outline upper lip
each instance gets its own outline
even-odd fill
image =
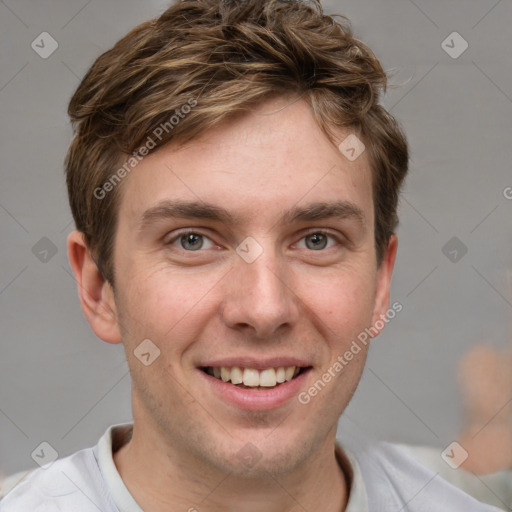
[[[232,357],[208,361],[200,363],[198,366],[203,368],[208,367],[226,367],[230,368],[234,367],[249,368],[260,370],[264,370],[269,368],[288,367],[294,366],[299,367],[308,367],[312,365],[308,362],[294,357],[282,356],[280,357],[276,357],[264,359],[251,357]]]

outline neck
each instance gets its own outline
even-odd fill
[[[135,427],[130,441],[113,454],[114,462],[128,490],[142,509],[157,512],[166,512],[170,509],[202,512],[239,511],[241,502],[245,512],[254,512],[264,510],[268,512],[302,512],[306,510],[322,510],[326,512],[339,512],[345,510],[352,476],[348,460],[340,449],[335,453],[335,431],[312,456],[291,472],[277,476],[268,474],[257,479],[221,472],[213,468],[206,470],[204,463],[189,460],[175,447],[168,451],[161,449],[165,441],[147,435]]]

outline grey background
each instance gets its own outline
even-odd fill
[[[401,302],[405,308],[375,341],[362,382],[341,424],[372,438],[427,444],[443,448],[453,440],[464,419],[455,374],[459,358],[480,341],[504,348],[511,343],[512,298],[510,272],[512,265],[512,200],[507,200],[503,191],[512,185],[512,93],[511,38],[512,2],[492,0],[350,0],[325,2],[327,11],[345,14],[352,20],[356,35],[372,47],[387,71],[393,71],[392,85],[383,102],[401,121],[408,135],[412,154],[410,174],[400,208],[399,249],[391,300]],[[76,287],[66,256],[66,236],[73,228],[67,202],[62,162],[72,134],[65,114],[68,100],[92,61],[135,25],[164,11],[167,1],[103,0],[0,0],[0,118],[1,152],[0,222],[2,230],[0,284],[1,343],[0,354],[0,475],[36,466],[30,455],[42,440],[50,443],[62,457],[94,443],[109,425],[131,420],[129,376],[121,344],[114,347],[95,338],[80,310]],[[42,59],[31,47],[31,42],[43,31],[49,32],[60,46],[48,59]],[[440,45],[455,30],[469,43],[469,48],[455,60]],[[442,248],[454,235],[469,249],[455,264],[443,254]],[[42,261],[33,253],[49,245],[42,237],[50,239],[57,252]]]

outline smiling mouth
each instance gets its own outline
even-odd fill
[[[269,368],[261,371],[253,368],[229,367],[200,367],[201,370],[211,376],[242,389],[261,390],[267,390],[275,388],[294,379],[312,367],[306,367],[290,366],[286,367]]]

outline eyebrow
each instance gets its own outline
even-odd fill
[[[242,223],[242,216],[233,214],[224,208],[213,204],[199,201],[176,201],[164,200],[142,214],[140,225],[141,231],[153,223],[162,220],[177,218],[204,219],[235,225]],[[355,220],[361,227],[365,227],[365,216],[363,211],[352,202],[340,200],[332,202],[315,202],[303,207],[295,207],[283,213],[278,223],[282,225],[296,223],[302,221],[326,220],[332,218]]]

